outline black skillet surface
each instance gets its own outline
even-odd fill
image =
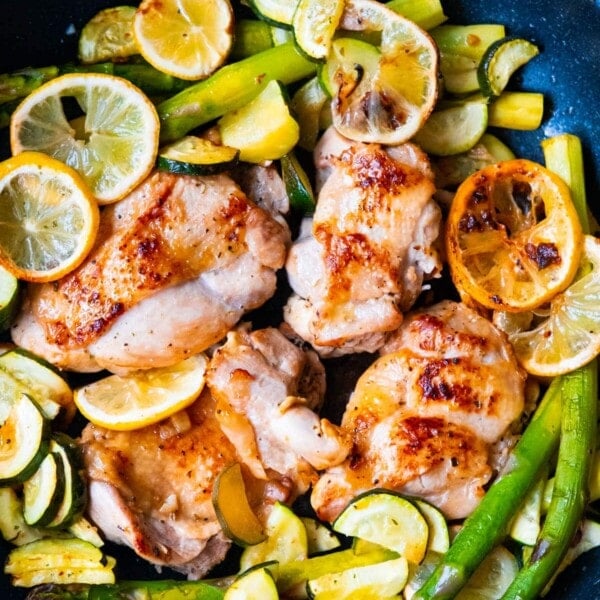
[[[565,2],[550,0],[504,0],[497,2],[482,0],[445,0],[444,5],[446,13],[454,23],[492,22],[505,24],[509,33],[527,38],[540,46],[541,54],[521,70],[511,83],[515,88],[545,93],[546,113],[542,127],[536,132],[510,132],[498,129],[495,133],[511,146],[518,155],[541,161],[540,139],[564,132],[571,132],[581,137],[584,147],[588,201],[596,215],[600,215],[600,0],[572,0]],[[76,56],[77,38],[82,26],[100,9],[118,3],[113,0],[18,0],[0,0],[0,73],[26,66],[41,66],[73,60]],[[547,599],[600,600],[600,549],[587,553],[558,578]],[[121,548],[110,546],[106,550],[118,559],[117,576],[121,578],[153,578],[158,576],[153,568]],[[10,587],[8,578],[0,574],[0,599],[15,600],[25,597],[24,591]],[[3,543],[0,547],[0,558],[2,563],[8,547]],[[7,141],[3,140],[0,159],[6,157]],[[227,565],[223,565],[215,574],[227,572]],[[165,570],[161,577],[178,576]],[[236,569],[233,555],[230,572]]]

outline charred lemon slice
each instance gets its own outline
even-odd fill
[[[567,186],[562,179],[541,165],[524,159],[515,159],[490,165],[474,173],[460,185],[450,206],[446,230],[446,248],[452,279],[461,295],[470,297],[484,307],[512,312],[526,311],[540,306],[566,288],[572,281],[579,266],[583,237],[581,226]]]
[[[343,54],[331,52],[328,58],[327,72],[334,83],[332,105],[333,124],[341,134],[353,140],[386,144],[399,144],[411,138],[418,130],[432,111],[438,95],[438,52],[432,38],[416,24],[377,2],[370,0],[351,0],[347,3],[338,29],[362,31],[370,40],[375,36],[381,40],[377,45],[380,54],[375,64],[371,59],[373,53],[369,52],[365,60],[347,60]]]

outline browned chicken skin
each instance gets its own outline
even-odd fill
[[[124,200],[103,209],[96,245],[83,264],[58,282],[29,287],[24,308],[13,329],[13,340],[21,346],[33,350],[64,370],[95,371],[105,368],[116,372],[167,365],[205,349],[222,338],[246,311],[256,308],[273,295],[276,285],[275,271],[283,266],[289,237],[287,226],[251,200],[229,176],[192,177],[156,172]]]
[[[141,556],[158,565],[167,565],[194,578],[200,577],[223,558],[230,544],[217,521],[211,498],[216,477],[229,463],[240,462],[245,470],[251,502],[260,518],[265,518],[273,501],[291,502],[317,479],[317,470],[340,463],[347,455],[350,446],[335,426],[319,418],[314,411],[322,403],[324,391],[324,368],[314,353],[300,350],[273,327],[250,332],[246,326],[229,333],[225,344],[217,349],[209,364],[206,388],[201,396],[187,411],[157,425],[130,432],[115,432],[88,425],[81,436],[89,482],[89,515],[109,539],[130,546]],[[174,423],[186,422],[187,415],[189,427],[174,429]]]
[[[487,321],[465,305],[445,301],[426,309],[411,314],[380,352],[381,356],[361,375],[343,416],[342,427],[353,439],[353,449],[345,462],[324,472],[312,492],[312,504],[321,518],[331,521],[355,495],[370,489],[381,487],[424,498],[436,505],[451,519],[468,516],[484,494],[483,487],[492,476],[491,459],[492,445],[500,440],[523,412],[525,379],[504,336]]]
[[[167,421],[157,425],[126,432],[112,431],[90,425],[83,430],[81,438],[89,486],[88,514],[109,540],[128,545],[140,556],[157,565],[166,565],[198,578],[223,559],[231,543],[222,533],[213,508],[211,497],[214,481],[221,470],[237,460],[235,449],[221,430],[215,417],[213,400],[207,389],[186,413],[190,420],[190,428],[180,433]]]
[[[352,143],[330,129],[323,137],[315,152],[320,170],[318,202],[313,219],[306,222],[287,259],[286,268],[293,292],[285,308],[284,319],[300,337],[312,344],[322,356],[337,355],[363,351],[374,352],[385,342],[387,333],[401,325],[403,312],[411,307],[422,289],[423,280],[438,275],[441,265],[434,244],[439,234],[440,212],[432,197],[435,190],[426,156],[414,146],[389,151],[380,145]]]
[[[278,330],[270,328],[249,332],[241,327],[229,334],[226,343],[215,352],[208,369],[207,381],[213,395],[217,400],[219,422],[255,476],[263,479],[271,469],[287,475],[294,484],[294,495],[303,494],[316,479],[317,470],[341,462],[350,450],[344,438],[329,421],[319,418],[316,413],[323,401],[325,389],[325,370],[314,352],[301,350],[285,338]]]

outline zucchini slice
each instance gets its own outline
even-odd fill
[[[479,140],[485,132],[489,122],[488,113],[488,106],[484,101],[476,100],[467,101],[462,104],[434,111],[424,125],[417,133],[413,139],[425,152],[439,156],[445,156],[457,154],[471,149]]]
[[[19,280],[11,273],[3,267],[0,266],[0,331],[6,331],[10,326],[18,308],[20,295],[20,287]]]
[[[450,544],[450,539],[448,526],[445,518],[442,512],[435,506],[421,499],[414,499],[414,502],[422,514],[426,521],[429,528],[429,532],[427,548],[428,553],[432,551],[441,554],[445,553],[448,549]]]
[[[456,54],[476,59],[479,62],[490,45],[500,39],[506,37],[506,33],[505,26],[501,24],[487,23],[481,24],[462,25],[450,24],[444,24],[431,30],[430,33],[441,53]]]
[[[316,203],[311,183],[305,171],[299,162],[294,152],[288,154],[283,156],[280,160],[282,177],[290,203],[291,207],[299,211],[304,214],[310,214],[314,213]]]
[[[55,517],[59,508],[64,495],[65,478],[62,459],[52,452],[53,443],[50,443],[50,453],[45,456],[37,470],[23,485],[23,514],[25,522],[29,525],[42,527],[48,525]]]
[[[77,520],[82,515],[86,500],[86,488],[82,472],[82,463],[79,448],[74,440],[64,434],[55,434],[52,446],[52,451],[62,462],[64,470],[64,486],[63,495],[55,516],[46,526],[50,528],[62,528],[67,527]]]
[[[27,525],[24,520],[22,499],[13,487],[0,487],[0,535],[8,542],[15,546],[20,546],[34,541],[43,537],[43,532],[39,529]]]
[[[440,56],[440,70],[442,77],[445,91],[454,94],[461,95],[480,91],[477,73],[479,61],[475,58],[458,54],[442,53]]]
[[[207,139],[190,135],[184,137],[177,141],[162,148],[159,152],[157,160],[157,167],[162,170],[177,174],[196,175],[213,175],[230,169],[237,164],[240,153],[238,149],[228,146],[217,145]]]
[[[498,138],[494,135],[486,132],[480,139],[479,141],[494,158],[498,162],[506,160],[511,160],[517,157],[512,150]]]
[[[367,74],[376,72],[381,58],[381,53],[377,47],[365,41],[349,37],[340,37],[333,41],[330,52],[324,67],[318,71],[319,82],[326,93],[332,98],[341,95],[346,98],[356,89]]]
[[[256,567],[251,568],[236,578],[226,591],[224,596],[224,600],[237,600],[259,598],[262,600],[278,600],[279,596],[275,580],[268,566],[257,565]],[[271,568],[277,568],[273,564]]]
[[[253,566],[270,561],[276,561],[283,565],[293,561],[304,560],[308,557],[308,545],[307,534],[304,524],[296,514],[288,507],[277,501],[273,506],[266,522],[266,530],[267,538],[261,543],[245,548],[240,559],[240,570],[244,571]]]
[[[344,0],[300,0],[294,13],[292,22],[295,40],[297,45],[302,52],[312,59],[322,60],[326,58],[329,52],[333,38],[341,18],[344,8]]]
[[[298,122],[300,129],[300,134],[298,145],[305,150],[312,152],[316,145],[319,134],[320,126],[320,116],[329,98],[319,81],[318,77],[316,76],[310,79],[297,90],[292,97],[290,103],[290,110]]]
[[[0,485],[11,485],[24,482],[35,472],[48,452],[50,429],[50,424],[37,404],[28,394],[22,393],[11,404],[6,417],[0,428]]]
[[[73,393],[70,387],[63,377],[57,373],[55,369],[42,359],[22,349],[18,348],[0,355],[0,370],[3,371],[20,385],[19,387],[27,391],[42,409],[47,418],[52,418],[56,417],[61,408],[74,413]],[[2,386],[9,386],[9,382],[4,378]]]
[[[338,548],[342,545],[339,539],[329,527],[313,518],[307,517],[300,517],[305,527],[307,533],[308,553],[309,555],[321,554]]]
[[[386,4],[387,7],[416,23],[422,28],[426,30],[430,30],[440,25],[446,21],[447,17],[444,13],[442,3],[438,0],[389,0]]]
[[[504,90],[510,78],[515,71],[539,54],[538,46],[525,39],[512,37],[505,37],[491,44],[483,55],[477,71],[478,82],[482,93],[487,96],[499,96]]]
[[[534,546],[541,528],[542,511],[542,507],[544,491],[547,481],[547,477],[542,477],[536,483],[527,495],[522,505],[511,521],[509,532],[510,537],[520,543],[525,545]]]
[[[253,511],[248,501],[240,464],[235,462],[221,472],[216,479],[212,495],[213,504],[217,517],[225,535],[241,546],[250,546],[264,541],[266,537],[262,525]]]
[[[85,541],[75,538],[44,538],[11,550],[5,565],[5,573],[10,575],[14,586],[31,587],[45,583],[62,584],[75,584],[79,583],[92,584],[107,584],[114,583],[115,579],[114,573],[115,559],[109,556],[105,556],[100,549]]]
[[[353,548],[349,548],[332,552],[328,552],[312,557],[279,564],[277,570],[277,585],[282,597],[298,597],[293,594],[301,587],[304,588],[308,580],[313,580],[330,573],[345,571],[357,567],[362,567],[398,558],[398,553],[373,544],[370,549],[366,549],[363,554],[356,554]]]
[[[307,591],[309,598],[315,598],[325,600],[338,600],[354,598],[390,598],[397,597],[406,585],[409,573],[407,559],[401,556],[395,559],[370,565],[356,567],[340,572],[329,573],[318,578],[307,582]]]
[[[258,17],[273,25],[284,26],[291,28],[294,13],[299,0],[249,0],[249,5]]]
[[[257,97],[241,108],[226,114],[217,122],[223,144],[240,149],[240,160],[255,163],[261,163],[265,161],[278,159],[289,152],[296,144],[299,138],[299,125],[291,115],[287,102],[286,91],[280,82],[276,80],[271,80]],[[268,121],[264,118],[268,114]]]
[[[418,564],[426,554],[429,535],[429,528],[425,519],[416,505],[406,498],[394,492],[383,490],[373,490],[358,496],[346,507],[333,523],[333,530],[348,536],[361,538],[397,552],[411,563]]]

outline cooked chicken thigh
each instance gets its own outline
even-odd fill
[[[223,468],[237,460],[235,449],[221,429],[216,419],[214,401],[206,388],[199,400],[177,417],[181,422],[187,417],[190,421],[188,430],[178,431],[168,420],[158,425],[131,431],[113,431],[90,425],[84,428],[81,438],[88,481],[88,515],[107,539],[131,547],[139,556],[157,565],[165,565],[187,574],[191,578],[200,578],[213,566],[222,560],[232,543],[223,533],[216,517],[211,498],[214,481]]]
[[[318,174],[317,185],[320,189],[314,218],[303,223],[300,235],[293,245],[286,263],[288,278],[294,293],[285,306],[284,319],[299,336],[310,343],[323,357],[363,351],[373,352],[382,346],[388,333],[401,325],[403,313],[411,307],[422,290],[423,280],[440,274],[441,263],[434,245],[439,233],[440,211],[432,197],[435,190],[426,156],[414,146],[388,151],[380,145],[353,143],[329,129],[315,151]]]
[[[289,239],[288,226],[251,200],[229,176],[192,177],[156,172],[124,200],[103,209],[96,245],[83,264],[58,282],[29,287],[23,309],[12,330],[13,339],[18,345],[36,352],[61,368],[77,371],[97,371],[104,368],[117,372],[168,365],[207,348],[222,338],[244,313],[259,306],[272,296],[276,287],[276,270],[283,266]]]
[[[319,516],[326,520],[332,521],[354,496],[372,488],[381,487],[424,498],[440,508],[450,519],[466,517],[479,502],[492,475],[491,454],[493,447],[518,419],[524,408],[525,378],[505,337],[491,323],[463,304],[444,301],[429,308],[411,313],[380,352],[381,356],[360,376],[343,416],[342,427],[353,439],[353,450],[345,463],[327,470],[313,489],[311,501]]]
[[[260,518],[266,518],[273,501],[291,502],[317,479],[317,470],[335,465],[345,459],[350,447],[346,437],[332,424],[319,418],[313,410],[322,403],[324,392],[324,369],[314,352],[305,352],[288,341],[278,330],[271,328],[250,332],[244,326],[228,335],[226,343],[214,353],[207,374],[207,386],[201,396],[189,409],[157,425],[130,432],[110,431],[90,425],[86,426],[81,437],[89,485],[89,516],[109,539],[130,546],[141,556],[158,565],[166,565],[198,579],[223,558],[230,545],[218,522],[211,499],[212,490],[218,474],[229,464],[240,461],[245,472],[249,498]]]
[[[315,353],[303,351],[288,340],[275,328],[262,329],[251,333],[242,327],[228,334],[226,343],[215,352],[207,373],[207,382],[217,402],[217,419],[240,455],[255,477],[263,480],[272,471],[286,475],[293,484],[295,496],[305,492],[316,479],[316,470],[342,462],[350,450],[348,441],[335,426],[325,419],[320,419],[315,412],[322,403],[325,391],[325,371]]]

